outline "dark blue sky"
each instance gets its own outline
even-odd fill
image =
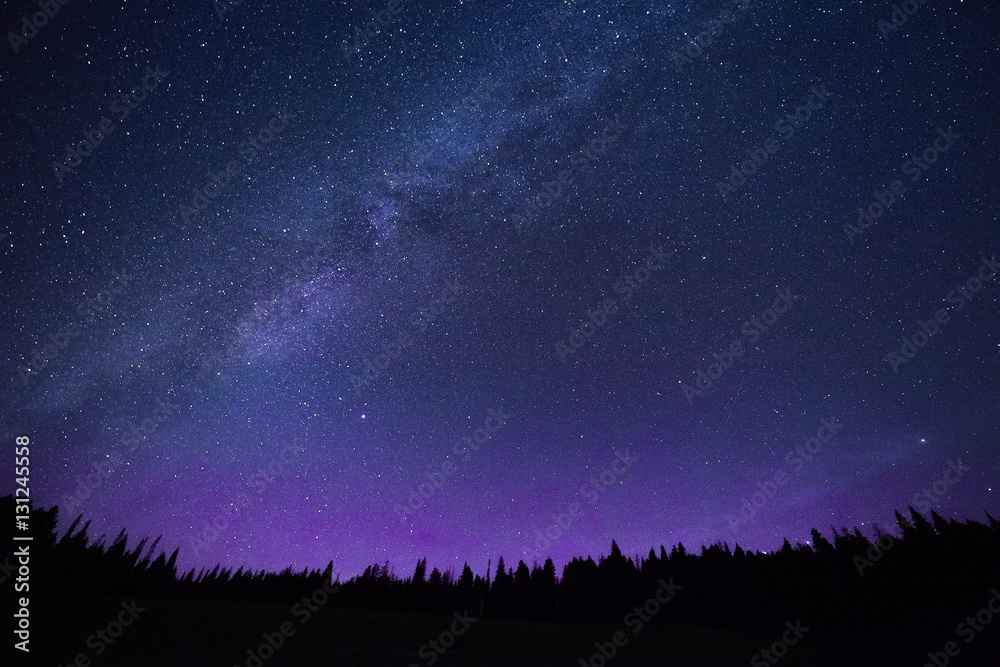
[[[2,291],[4,304],[2,438],[32,438],[32,498],[93,520],[92,534],[163,535],[165,548],[181,547],[179,566],[320,567],[330,560],[346,576],[385,559],[406,574],[420,556],[436,567],[553,559],[606,552],[613,537],[628,555],[683,541],[689,549],[721,540],[762,551],[809,537],[810,529],[885,523],[908,505],[962,519],[1000,512],[1000,322],[998,276],[998,10],[987,3],[927,3],[890,31],[892,3],[601,3],[401,2],[310,3],[292,8],[248,1],[219,12],[208,1],[180,9],[133,1],[116,8],[70,3],[0,47]],[[32,3],[8,3],[2,30],[17,33],[39,8]]]

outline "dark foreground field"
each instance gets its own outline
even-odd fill
[[[484,619],[475,621],[449,650],[432,663],[427,648],[421,657],[420,648],[446,631],[454,618],[322,607],[305,622],[288,605],[226,602],[195,602],[138,599],[139,615],[121,635],[96,656],[102,640],[88,638],[121,614],[121,599],[39,598],[37,610],[44,610],[45,622],[33,631],[31,664],[70,666],[83,653],[92,665],[167,666],[248,666],[248,650],[264,643],[263,633],[274,633],[287,621],[295,631],[269,659],[249,665],[309,667],[410,665],[531,666],[574,666],[596,654],[595,642],[608,643],[616,631],[623,631],[629,640],[607,665],[676,665],[706,667],[771,663],[761,659],[752,664],[753,655],[780,638],[785,627],[746,628],[651,624],[634,634],[622,624],[546,623]],[[957,638],[961,653],[949,662],[957,666],[1000,665],[997,636],[1000,627],[987,627],[968,645],[946,627],[939,636],[925,634],[912,638],[836,634],[802,621],[809,630],[776,664],[822,666],[920,666],[927,662],[927,651],[940,651],[946,641]]]

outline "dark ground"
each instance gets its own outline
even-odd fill
[[[172,600],[137,600],[145,610],[100,657],[87,644],[88,637],[114,619],[121,610],[121,599],[38,598],[36,609],[45,612],[44,622],[33,629],[31,661],[16,664],[69,665],[83,652],[93,665],[246,667],[247,649],[263,643],[262,633],[274,633],[284,621],[291,622],[296,631],[264,665],[276,667],[430,665],[429,654],[419,655],[420,647],[447,630],[452,618],[322,607],[305,622],[288,605],[228,602],[196,602]],[[629,641],[607,665],[675,665],[706,667],[750,664],[754,654],[781,637],[784,627],[745,628],[649,624],[636,634],[622,624],[549,623],[485,619],[476,621],[434,665],[517,666],[576,666],[596,652],[595,642],[608,642],[616,631],[624,631]],[[962,652],[949,662],[955,666],[1000,666],[1000,627],[986,627],[969,645],[953,633],[957,618],[937,636],[928,633],[909,638],[839,633],[812,626],[807,633],[780,661],[779,665],[844,666],[924,665],[928,651],[941,651],[946,640],[957,639]]]

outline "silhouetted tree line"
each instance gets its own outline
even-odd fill
[[[683,587],[652,621],[720,624],[769,624],[797,618],[820,624],[852,628],[859,631],[911,630],[927,620],[961,618],[981,607],[993,587],[1000,586],[1000,523],[987,513],[988,522],[946,520],[934,511],[929,521],[910,507],[908,519],[898,512],[893,534],[876,527],[870,538],[857,529],[831,529],[832,542],[814,528],[811,543],[791,545],[786,539],[780,550],[763,554],[720,542],[691,555],[682,544],[627,558],[613,540],[608,556],[572,559],[558,578],[551,558],[530,567],[523,561],[510,568],[501,556],[491,577],[475,575],[467,563],[459,575],[434,568],[428,575],[426,558],[418,561],[411,577],[399,578],[386,564],[369,566],[362,574],[343,582],[328,604],[335,606],[445,615],[457,610],[494,618],[620,622],[624,615],[653,596],[665,580]],[[323,570],[269,572],[217,567],[177,574],[178,550],[157,553],[159,538],[148,545],[145,539],[129,550],[125,530],[109,543],[104,536],[92,543],[80,516],[57,540],[57,507],[47,510],[32,509],[32,589],[35,594],[133,596],[291,603],[333,579],[333,561]],[[0,500],[9,517],[15,513],[11,495]]]

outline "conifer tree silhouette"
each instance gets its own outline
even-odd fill
[[[947,520],[933,510],[927,519],[908,507],[909,519],[898,511],[891,541],[876,524],[870,537],[857,528],[832,529],[833,545],[817,530],[810,531],[812,547],[784,539],[780,549],[770,553],[753,552],[722,542],[701,547],[700,556],[689,555],[681,542],[670,550],[650,548],[647,557],[626,558],[614,539],[609,554],[598,559],[576,556],[566,563],[558,579],[552,557],[530,568],[521,560],[514,571],[499,557],[494,580],[476,575],[466,562],[459,575],[435,567],[427,578],[428,560],[420,557],[411,578],[398,579],[387,563],[370,565],[362,574],[343,582],[329,604],[336,606],[448,615],[456,610],[505,618],[620,622],[624,613],[647,600],[666,578],[685,586],[685,592],[669,603],[654,622],[723,623],[784,623],[789,609],[834,629],[881,627],[888,632],[919,632],[949,610],[979,609],[983,592],[995,586],[1000,550],[1000,523],[984,511],[986,522]],[[30,510],[38,528],[37,561],[33,561],[33,589],[59,595],[183,598],[193,601],[228,600],[291,604],[333,578],[333,558],[323,570],[287,567],[282,572],[257,571],[218,563],[177,573],[180,548],[168,553],[160,547],[164,539],[143,537],[132,545],[124,528],[109,542],[104,535],[94,541],[87,535],[92,524],[79,514],[60,539],[56,532],[58,508]],[[859,574],[855,558],[867,559],[882,554]],[[0,509],[13,513],[14,498],[0,498]],[[12,525],[0,530],[10,537]],[[753,607],[752,619],[744,612]]]

